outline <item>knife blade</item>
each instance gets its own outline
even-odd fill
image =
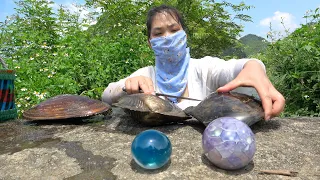
[[[197,101],[203,101],[201,100],[187,97],[177,96],[167,94],[159,93],[155,92],[155,95],[158,96],[170,97],[179,99],[183,99]],[[121,89],[125,92],[127,92],[125,87],[124,87]],[[141,93],[143,93],[143,91],[141,90],[138,91]]]

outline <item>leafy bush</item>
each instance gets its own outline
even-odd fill
[[[136,33],[133,39],[131,35],[124,31],[113,39],[106,39],[106,37],[99,35],[94,36],[84,29],[90,23],[85,19],[81,19],[79,13],[72,13],[62,6],[56,13],[50,6],[51,3],[45,0],[26,0],[18,2],[17,14],[13,15],[10,20],[0,24],[1,28],[0,53],[7,62],[10,68],[14,68],[17,72],[17,78],[15,82],[16,88],[16,103],[20,110],[20,115],[26,109],[50,97],[60,94],[82,94],[96,99],[100,99],[102,91],[111,82],[116,81],[130,74],[138,68],[148,65],[153,64],[151,51],[145,42],[143,46],[141,41],[146,39],[142,33]],[[117,28],[121,26],[116,24]]]
[[[269,76],[278,90],[283,93],[286,99],[286,107],[284,115],[297,115],[302,116],[306,115],[311,116],[320,116],[320,21],[319,8],[314,11],[314,14],[307,17],[313,19],[313,21],[296,30],[287,37],[281,40],[279,40],[270,45],[265,53],[258,57],[263,60],[267,66]]]
[[[246,21],[251,18],[238,12],[250,8],[244,4],[235,5],[228,3],[213,3],[209,0],[203,1],[173,1],[117,0],[104,1],[96,0],[85,0],[89,6],[77,6],[83,11],[92,6],[103,8],[95,26],[90,25],[97,15],[97,12],[89,13],[87,17],[81,17],[81,11],[71,12],[65,7],[61,6],[57,11],[53,11],[53,3],[47,0],[19,0],[17,6],[16,13],[4,22],[0,22],[0,54],[7,62],[10,68],[14,68],[17,72],[17,78],[15,82],[16,90],[16,103],[21,113],[32,106],[46,99],[59,94],[81,94],[100,100],[101,93],[108,84],[127,76],[139,68],[154,64],[153,52],[148,48],[145,25],[146,13],[153,6],[165,3],[176,6],[185,13],[186,18],[194,56],[217,55],[227,46],[231,45],[242,28],[229,19],[240,19]],[[237,13],[234,18],[224,10],[228,6]],[[212,31],[220,34],[210,35]]]

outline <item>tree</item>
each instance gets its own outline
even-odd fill
[[[207,55],[214,56],[219,56],[222,52],[226,48],[236,44],[236,38],[242,30],[242,27],[234,21],[250,21],[251,17],[240,13],[251,8],[243,3],[236,5],[226,2],[218,3],[211,0],[174,0],[170,1],[164,0],[155,0],[151,1],[143,0],[110,0],[106,1],[102,0],[87,0],[87,4],[97,6],[103,8],[103,14],[99,19],[97,24],[90,29],[94,35],[101,34],[108,36],[108,39],[115,39],[119,37],[118,34],[124,35],[135,39],[146,45],[147,40],[145,36],[140,36],[146,34],[146,30],[145,26],[147,11],[152,7],[162,4],[167,4],[175,7],[182,12],[184,18],[186,23],[189,42],[192,57],[202,57]],[[233,15],[226,10],[227,8],[231,9],[235,15]]]
[[[137,69],[154,63],[153,53],[147,44],[145,21],[147,12],[151,7],[165,3],[181,8],[180,10],[185,12],[190,40],[190,46],[193,50],[193,57],[210,54],[214,56],[220,52],[223,47],[233,43],[233,38],[241,28],[227,19],[229,16],[224,14],[225,10],[221,7],[233,6],[226,3],[217,4],[210,1],[181,1],[113,0],[102,1],[96,0],[88,0],[88,6],[103,7],[103,13],[99,18],[97,24],[86,29],[88,23],[80,17],[79,13],[70,12],[67,8],[61,6],[57,11],[53,10],[51,1],[43,0],[19,0],[17,4],[16,13],[11,16],[11,20],[0,22],[0,54],[12,68],[16,70],[17,77],[15,81],[16,92],[16,102],[20,112],[46,99],[59,94],[80,94],[99,99],[104,88],[110,83],[127,76]],[[214,28],[224,31],[222,35],[211,34],[205,35]],[[219,13],[215,11],[213,7],[220,9]],[[232,8],[245,7],[241,5]]]

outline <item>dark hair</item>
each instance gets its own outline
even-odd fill
[[[160,5],[162,6],[155,7],[149,10],[148,14],[147,15],[147,23],[146,21],[147,29],[147,34],[148,38],[150,38],[151,28],[152,22],[154,18],[154,16],[158,14],[158,13],[162,13],[166,12],[166,13],[171,15],[182,27],[185,31],[185,25],[183,19],[181,15],[177,9],[173,7],[165,5]]]

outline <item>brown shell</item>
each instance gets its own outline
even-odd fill
[[[119,107],[125,110],[129,114],[130,114],[133,119],[138,121],[146,125],[154,126],[183,121],[192,118],[187,115],[178,107],[169,101],[162,99],[157,96],[148,94],[139,93],[137,94],[126,95],[120,98],[117,103],[111,104],[114,106]]]
[[[245,123],[249,126],[263,119],[264,115],[264,111],[260,100],[256,99],[255,97],[244,94],[233,92],[227,93],[213,93],[208,96],[195,107],[189,107],[184,110],[185,113],[190,115],[200,121],[206,126],[211,122],[216,119],[220,117],[233,117]]]
[[[48,120],[63,119],[74,118],[85,117],[90,116],[108,111],[110,109],[110,105],[106,104],[101,101],[92,99],[88,97],[76,95],[65,94],[63,95],[59,95],[51,98],[31,108],[23,113],[23,117],[29,120]]]

